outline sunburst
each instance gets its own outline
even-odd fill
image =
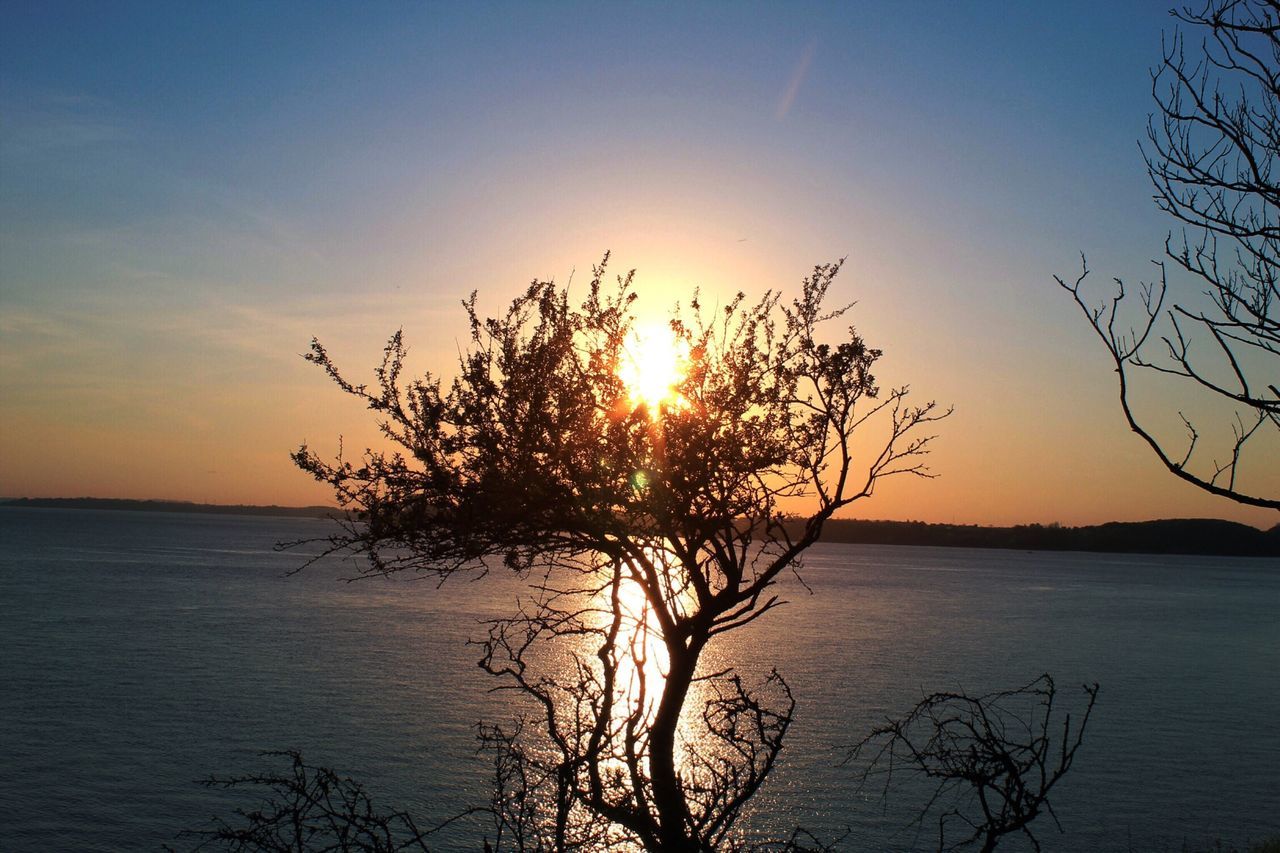
[[[652,415],[660,414],[664,409],[679,406],[682,400],[677,388],[685,376],[688,366],[687,345],[675,335],[668,325],[653,325],[633,330],[618,368],[618,376],[626,387],[631,404],[638,407],[643,404]]]

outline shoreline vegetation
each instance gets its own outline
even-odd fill
[[[825,524],[822,541],[859,544],[984,548],[1036,551],[1071,551],[1222,556],[1280,556],[1280,523],[1266,531],[1246,525],[1220,519],[1170,519],[1136,522],[1113,522],[1079,527],[1033,524],[1004,527],[903,521],[832,519]],[[174,501],[96,498],[24,498],[0,500],[0,508],[65,509],[321,518],[338,517],[340,509],[325,506],[229,505]]]

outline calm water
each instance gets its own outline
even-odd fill
[[[284,579],[299,557],[272,552],[273,542],[326,531],[322,522],[270,518],[0,509],[0,849],[8,851],[154,849],[228,806],[227,798],[192,783],[206,775],[260,767],[257,750],[290,747],[363,780],[378,800],[428,818],[485,799],[488,765],[474,755],[474,723],[509,717],[505,696],[491,694],[465,637],[481,635],[476,621],[505,612],[519,590],[508,580],[436,587],[419,581],[338,581],[350,568],[330,564]],[[857,793],[855,771],[838,765],[839,746],[858,739],[882,714],[907,711],[924,690],[963,687],[973,692],[1018,685],[1049,669],[1073,702],[1075,684],[1098,680],[1103,690],[1085,745],[1059,791],[1058,809],[1068,834],[1040,827],[1046,850],[1164,850],[1221,839],[1239,845],[1280,831],[1280,567],[1270,561],[827,545],[815,548],[803,576],[815,593],[788,587],[791,603],[741,635],[724,656],[782,670],[801,703],[782,764],[759,800],[756,825],[786,821],[837,834],[849,828],[848,850],[929,850],[932,835],[904,828],[873,792]],[[440,849],[475,849],[464,829],[441,840]]]

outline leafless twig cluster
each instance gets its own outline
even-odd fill
[[[426,839],[449,822],[421,831],[410,814],[402,811],[379,812],[361,784],[328,768],[307,764],[296,751],[263,752],[263,757],[288,759],[289,765],[285,770],[258,772],[232,777],[212,777],[203,784],[224,789],[247,789],[263,796],[254,808],[235,810],[236,823],[215,817],[212,827],[183,833],[198,840],[194,850],[218,850],[230,853],[285,853],[341,851],[364,851],[368,853],[402,853],[406,851],[428,851]]]
[[[1031,824],[1046,811],[1062,831],[1049,799],[1050,791],[1071,768],[1099,692],[1096,684],[1083,686],[1087,702],[1074,727],[1071,714],[1056,710],[1057,690],[1051,675],[1045,674],[1024,687],[974,696],[959,692],[940,692],[926,696],[905,717],[880,724],[851,750],[849,761],[866,760],[863,781],[882,775],[887,796],[890,786],[903,775],[927,780],[934,787],[930,798],[916,820],[921,823],[936,814],[939,850],[979,849],[984,853],[994,850],[1002,836],[1022,832],[1037,851],[1040,847]]]

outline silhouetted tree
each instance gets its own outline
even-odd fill
[[[210,828],[183,832],[183,836],[199,839],[194,850],[219,850],[231,853],[250,853],[316,851],[364,851],[374,853],[428,852],[426,838],[441,827],[420,831],[411,815],[402,811],[381,813],[360,784],[327,768],[307,764],[297,751],[264,752],[265,757],[288,759],[288,769],[262,771],[234,777],[212,777],[203,783],[211,788],[232,789],[245,788],[264,793],[257,807],[236,809],[234,823],[218,817]]]
[[[474,295],[464,303],[472,337],[450,384],[431,374],[405,381],[402,334],[391,337],[372,387],[348,381],[318,341],[307,357],[376,414],[389,449],[369,449],[357,460],[325,461],[304,445],[293,457],[300,467],[331,487],[349,515],[327,549],[363,555],[367,573],[413,571],[439,578],[503,568],[530,579],[530,593],[509,616],[490,622],[480,665],[525,698],[523,717],[481,727],[482,744],[495,755],[495,846],[526,850],[628,845],[668,851],[737,849],[744,844],[734,825],[775,764],[793,714],[791,690],[776,671],[754,686],[731,669],[708,673],[699,666],[708,647],[782,603],[775,588],[836,512],[871,493],[882,478],[898,475],[929,476],[922,459],[931,440],[920,429],[948,414],[933,403],[910,405],[906,386],[882,391],[871,372],[880,356],[851,326],[836,343],[821,340],[821,328],[846,312],[822,305],[840,264],[817,266],[790,303],[771,291],[753,303],[740,294],[721,309],[705,310],[697,298],[673,311],[670,328],[686,367],[667,402],[636,404],[620,376],[632,331],[632,274],[607,285],[602,262],[577,308],[554,282],[534,282],[500,317],[482,319]],[[804,836],[796,834],[771,849],[799,849]]]
[[[870,757],[863,775],[864,784],[873,774],[885,777],[885,795],[899,775],[923,778],[933,785],[932,796],[917,819],[921,824],[929,815],[938,815],[938,851],[974,849],[990,853],[1005,835],[1023,833],[1037,851],[1041,848],[1031,826],[1046,811],[1062,831],[1048,795],[1070,768],[1096,701],[1098,684],[1083,686],[1088,700],[1074,730],[1070,713],[1055,716],[1056,686],[1047,673],[1024,687],[972,697],[964,693],[940,692],[925,697],[904,718],[887,720],[854,747],[849,760]]]
[[[1166,238],[1166,256],[1204,288],[1202,303],[1179,302],[1164,310],[1168,294],[1166,266],[1160,262],[1160,282],[1141,284],[1136,322],[1122,316],[1127,294],[1122,281],[1113,297],[1098,304],[1081,291],[1088,267],[1072,282],[1056,279],[1071,293],[1112,356],[1119,376],[1120,402],[1129,426],[1148,444],[1171,473],[1207,491],[1245,504],[1280,509],[1280,496],[1259,493],[1240,485],[1242,453],[1261,433],[1280,434],[1280,342],[1280,110],[1280,4],[1270,0],[1209,0],[1198,12],[1187,6],[1172,13],[1192,34],[1177,29],[1163,45],[1163,58],[1152,74],[1157,113],[1150,118],[1143,152],[1158,206],[1182,224],[1182,231]],[[1233,434],[1224,456],[1208,465],[1191,466],[1200,433],[1190,416],[1180,414],[1187,433],[1184,450],[1174,450],[1169,439],[1141,422],[1130,403],[1133,367],[1185,379],[1217,400]]]

